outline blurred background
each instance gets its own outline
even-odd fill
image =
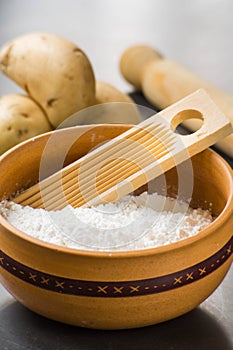
[[[159,50],[164,56],[178,61],[220,87],[233,94],[233,22],[232,18],[233,4],[232,0],[197,0],[193,1],[177,0],[36,0],[0,0],[0,46],[15,37],[33,31],[43,31],[57,34],[73,41],[86,52],[93,66],[97,79],[106,81],[127,92],[132,88],[121,78],[118,68],[119,59],[122,53],[128,46],[138,43],[148,44]],[[17,87],[1,74],[0,77],[0,95],[17,91]]]

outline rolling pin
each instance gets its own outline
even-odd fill
[[[128,48],[123,54],[120,61],[120,70],[125,79],[139,90],[141,90],[146,98],[154,105],[160,109],[163,109],[191,93],[200,88],[204,88],[230,121],[233,127],[233,97],[209,83],[188,69],[177,63],[171,60],[165,59],[159,52],[148,46],[142,45],[138,45]],[[219,142],[215,144],[217,148],[233,158],[233,133]],[[184,126],[188,127],[190,130],[195,131],[200,127],[200,120],[190,119],[183,121]]]

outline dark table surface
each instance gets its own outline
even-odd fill
[[[158,49],[165,55],[184,64],[218,86],[233,94],[233,47],[232,43],[233,23],[232,16],[233,4],[232,0],[198,0],[190,2],[182,0],[67,0],[4,0],[0,0],[0,45],[17,36],[32,31],[44,31],[56,33],[76,42],[88,55],[93,65],[97,79],[108,81],[123,91],[130,93],[133,89],[121,78],[118,68],[119,57],[125,48],[135,43],[147,43]],[[183,316],[165,323],[140,329],[120,331],[97,331],[68,326],[51,321],[30,312],[13,299],[4,288],[0,285],[0,350],[26,350],[107,349],[142,349],[191,350],[196,349],[233,350],[233,265],[224,280],[214,293],[196,309]],[[0,95],[21,91],[18,87],[1,74],[0,79]],[[139,93],[132,93],[132,97],[140,104],[147,104]],[[231,165],[233,161],[222,154]]]

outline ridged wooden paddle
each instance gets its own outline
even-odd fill
[[[115,138],[102,145],[96,149],[20,194],[13,199],[17,203],[24,205],[29,205],[35,208],[44,208],[48,210],[58,210],[69,204],[74,207],[89,206],[101,203],[114,201],[135,190],[156,177],[194,155],[200,152],[232,132],[231,124],[206,93],[202,89],[192,94],[139,124]],[[190,135],[179,135],[174,132],[175,127],[188,118],[194,118],[203,119],[203,125],[198,131]]]

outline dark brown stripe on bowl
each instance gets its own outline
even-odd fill
[[[230,240],[217,252],[207,259],[186,269],[167,275],[149,279],[117,282],[96,281],[74,280],[44,273],[24,265],[16,261],[0,250],[0,266],[5,270],[14,276],[34,286],[51,291],[70,295],[94,297],[108,297],[112,298],[140,296],[145,295],[159,293],[184,286],[206,277],[223,264],[231,257],[233,242],[233,235]]]

